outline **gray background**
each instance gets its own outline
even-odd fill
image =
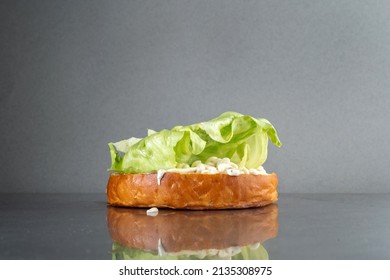
[[[278,172],[281,192],[389,192],[390,88],[390,1],[112,1],[0,1],[0,169],[0,192],[104,192],[108,174],[106,170],[110,164],[107,142],[120,140],[132,136],[143,137],[147,128],[158,130],[180,124],[188,124],[210,119],[225,111],[230,110],[268,119],[274,124],[284,145],[280,150],[271,145],[265,169]]]

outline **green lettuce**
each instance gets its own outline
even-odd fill
[[[120,173],[140,173],[153,172],[158,170],[175,168],[182,163],[190,165],[197,160],[204,162],[210,157],[228,158],[240,167],[253,168],[260,167],[266,160],[267,156],[268,138],[275,145],[279,147],[282,145],[273,126],[268,120],[261,118],[255,118],[234,112],[226,112],[215,119],[187,126],[177,126],[169,130],[163,130],[159,132],[148,130],[148,136],[142,139],[132,138],[109,144],[112,164],[108,171]]]
[[[112,259],[115,260],[220,260],[224,259],[241,260],[268,260],[269,256],[267,251],[260,243],[257,248],[253,248],[249,245],[240,247],[240,252],[232,256],[207,255],[205,256],[194,251],[183,252],[182,254],[169,254],[159,255],[157,251],[150,251],[144,250],[137,248],[133,248],[122,245],[118,242],[113,242],[112,247]]]

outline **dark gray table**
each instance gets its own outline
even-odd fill
[[[216,227],[204,229],[210,237],[211,243],[221,239],[221,225],[217,226],[221,217],[226,220],[222,233],[228,232],[233,246],[241,246],[240,242],[245,242],[246,235],[254,241],[254,236],[258,236],[270,259],[390,259],[390,194],[280,194],[277,210],[268,215],[262,212],[231,210],[220,215],[214,212],[204,211],[194,214],[184,212],[170,213],[174,218],[166,220],[174,225],[183,224],[176,231],[186,227],[185,219],[189,221],[188,225],[194,228],[194,237],[186,233],[185,238],[197,238],[202,229],[202,221],[207,221],[211,215],[216,215]],[[111,212],[105,204],[105,194],[0,194],[0,259],[101,259],[122,258],[118,253],[118,243],[111,239],[112,234],[135,234],[124,231],[125,227],[137,226],[137,235],[129,238],[134,241],[147,243],[139,233],[143,226],[142,222],[146,216],[151,221],[159,221],[145,215],[143,210],[130,209]],[[197,219],[199,228],[190,223],[193,219]],[[164,239],[168,238],[167,229],[164,229]],[[160,222],[164,215],[165,211],[160,211]],[[184,240],[175,239],[178,245]],[[159,236],[150,234],[145,231],[146,236]],[[152,242],[157,244],[159,240],[148,240]]]

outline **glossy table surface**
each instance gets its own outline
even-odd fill
[[[267,207],[243,210],[201,211],[160,210],[158,215],[154,217],[146,215],[146,209],[115,208],[106,206],[105,194],[0,194],[0,259],[194,259],[198,258],[247,259],[390,259],[390,194],[281,194],[278,203]]]

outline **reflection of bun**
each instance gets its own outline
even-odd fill
[[[242,174],[238,176],[230,176],[226,174],[209,174],[189,173],[185,174],[166,172],[159,186],[156,174],[111,174],[107,187],[108,203],[115,206],[146,207],[160,207],[190,209],[214,209],[243,208],[263,206],[271,203],[277,201],[277,188],[278,180],[276,174],[260,175]]]
[[[265,207],[253,209],[238,210],[199,211],[160,210],[158,215],[154,217],[147,216],[145,210],[137,209],[129,209],[108,207],[108,226],[112,240],[128,247],[151,251],[158,251],[158,240],[161,240],[166,252],[178,252],[186,250],[190,250],[194,251],[208,249],[221,249],[236,246],[244,246],[256,243],[261,243],[268,239],[276,237],[278,230],[278,206],[273,204]]]

